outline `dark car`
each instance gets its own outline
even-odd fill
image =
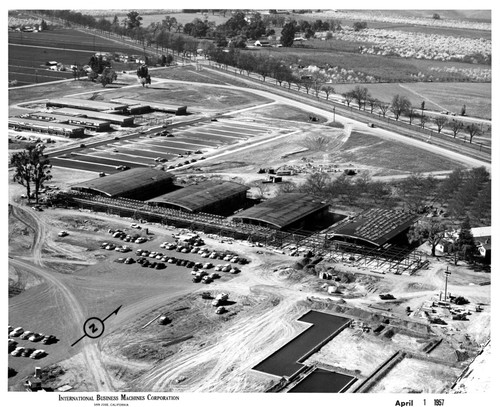
[[[150,261],[146,260],[142,262],[141,265],[143,267],[148,267],[150,263],[148,262]]]
[[[166,267],[167,266],[163,263],[159,262],[160,263],[157,263],[155,268],[158,269],[165,269]]]
[[[26,348],[21,352],[21,356],[24,357],[30,357],[36,349],[34,348]]]
[[[47,344],[51,344],[56,342],[57,340],[57,338],[53,335],[47,335],[42,339],[42,343]]]
[[[15,350],[18,344],[17,342],[11,339],[9,339],[8,346],[8,352],[10,353]]]

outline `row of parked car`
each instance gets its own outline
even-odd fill
[[[136,233],[131,235],[132,234],[128,234],[124,231],[119,229],[115,230],[111,229],[109,231],[113,238],[117,238],[122,240],[126,242],[137,243],[144,243],[148,240],[147,238]],[[138,227],[140,230],[140,225],[137,225]]]
[[[30,347],[18,346],[18,342],[12,338],[17,338],[23,340],[28,340],[32,342],[39,342],[50,345],[58,340],[54,335],[45,335],[41,333],[38,333],[27,330],[26,331],[21,327],[14,328],[10,325],[9,330],[8,351],[10,355],[17,357],[29,357],[33,359],[38,359],[46,356],[47,352],[42,349],[37,349]]]
[[[51,344],[57,341],[57,338],[53,335],[45,335],[41,333],[38,333],[27,330],[26,331],[21,327],[14,328],[11,326],[9,326],[9,337],[11,338],[18,337],[23,340],[28,340],[32,342],[41,342],[45,344]]]
[[[161,248],[165,248],[169,250],[174,250],[178,252],[185,253],[195,253],[200,254],[201,258],[218,259],[234,263],[238,263],[242,265],[247,264],[248,260],[244,258],[240,257],[236,255],[213,251],[205,247],[194,246],[188,245],[165,242],[160,245]]]
[[[47,352],[42,349],[28,348],[21,346],[17,346],[17,342],[13,339],[9,339],[9,352],[11,356],[18,357],[29,357],[33,359],[39,359],[47,356]]]

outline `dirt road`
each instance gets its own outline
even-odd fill
[[[31,255],[33,264],[28,260],[11,257],[10,262],[20,269],[24,269],[41,277],[50,285],[56,288],[65,300],[64,308],[67,321],[73,321],[74,328],[72,333],[82,332],[81,326],[76,326],[86,319],[81,305],[72,292],[58,277],[60,276],[51,272],[43,267],[42,248],[45,242],[50,241],[46,226],[46,220],[42,215],[31,213],[20,207],[16,203],[12,202],[13,211],[19,219],[32,219],[28,222],[35,231],[34,242]],[[88,371],[93,378],[96,390],[109,391],[113,391],[113,387],[112,382],[104,365],[96,342],[88,341],[82,345],[82,352],[84,356]]]

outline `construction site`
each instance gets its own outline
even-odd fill
[[[425,216],[398,208],[386,209],[377,207],[354,211],[303,192],[277,193],[283,181],[299,184],[314,172],[353,176],[363,171],[373,176],[409,176],[413,170],[383,158],[366,163],[359,155],[360,146],[348,147],[355,137],[374,137],[384,144],[384,154],[409,154],[400,159],[409,162],[416,152],[426,159],[425,171],[444,176],[454,169],[491,165],[468,155],[451,154],[444,148],[368,127],[365,123],[337,115],[332,121],[330,111],[273,93],[234,86],[169,80],[167,74],[183,67],[164,68],[167,79],[153,77],[154,88],[143,88],[132,73],[121,75],[122,86],[101,91],[58,88],[43,101],[28,98],[11,106],[11,139],[34,130],[37,136],[55,138],[58,145],[48,148],[52,178],[35,205],[23,186],[9,178],[9,391],[141,392],[280,393],[467,393],[467,379],[490,350],[491,273],[449,256],[432,256],[429,243],[408,244],[407,232]],[[70,113],[84,124],[61,137],[27,120],[74,126],[60,117]],[[289,108],[299,115],[321,117],[317,123],[286,118],[283,112]],[[229,74],[193,71],[191,75],[229,81]],[[40,358],[22,357],[24,350],[33,346],[44,352]],[[258,112],[272,106],[285,117],[272,118]],[[43,333],[58,339],[47,344],[29,339]],[[98,337],[86,328],[89,319],[103,327]],[[312,142],[320,136],[330,139],[325,148],[316,148]],[[91,126],[92,136],[74,141],[79,132],[91,133],[81,126]],[[32,109],[29,119],[18,117],[22,109]],[[163,106],[158,100],[167,93],[173,95]],[[140,116],[154,112],[154,121]]]

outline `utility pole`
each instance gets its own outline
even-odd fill
[[[333,108],[333,121],[335,124],[335,105]]]
[[[448,267],[447,265],[447,270],[445,272],[445,286],[444,301],[448,300],[447,299],[447,286],[448,276],[451,275],[451,272],[448,271]]]

